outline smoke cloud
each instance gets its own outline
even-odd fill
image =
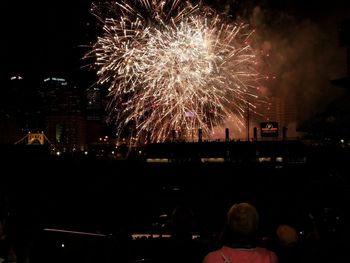
[[[337,24],[324,21],[320,23],[310,19],[303,19],[286,13],[269,10],[257,6],[251,11],[250,20],[251,24],[257,29],[258,41],[263,55],[267,56],[266,61],[267,71],[274,75],[276,78],[266,83],[271,96],[279,97],[290,103],[294,103],[296,108],[296,121],[301,123],[320,111],[329,103],[345,91],[330,84],[330,80],[345,76],[346,67],[346,51],[339,46]]]

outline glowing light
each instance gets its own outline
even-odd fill
[[[13,76],[9,79],[12,80],[21,80],[24,78],[21,76]]]
[[[249,25],[241,22],[226,21],[224,17],[213,10],[201,4],[193,5],[186,1],[174,0],[136,0],[129,3],[125,1],[107,3],[92,7],[92,12],[103,24],[103,33],[96,41],[91,52],[85,57],[95,57],[93,68],[97,68],[98,84],[105,85],[109,93],[109,121],[114,122],[119,136],[123,137],[127,132],[129,137],[136,136],[152,142],[161,142],[170,138],[173,130],[181,131],[181,134],[191,133],[195,129],[203,129],[203,136],[212,134],[213,128],[222,124],[230,117],[241,130],[245,125],[245,116],[248,109],[252,113],[256,112],[256,103],[259,99],[258,81],[261,77],[256,68],[258,64],[257,52],[251,47],[254,31]]]

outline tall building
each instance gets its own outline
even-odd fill
[[[296,102],[293,98],[289,98],[279,97],[275,96],[270,98],[269,102],[263,107],[261,121],[264,122],[278,122],[279,127],[281,131],[285,126],[287,129],[287,137],[294,138],[298,136],[297,127],[297,117]],[[280,131],[280,137],[282,134]]]
[[[42,93],[44,100],[44,110],[46,117],[46,129],[45,133],[51,142],[55,144],[57,148],[64,152],[79,151],[83,151],[86,147],[87,142],[86,139],[86,122],[84,106],[83,93],[77,87],[70,84],[64,78],[52,77],[43,80]]]
[[[86,95],[87,98],[86,109],[87,120],[101,120],[102,118],[102,111],[103,113],[102,106],[102,101],[100,88],[96,87],[94,87],[87,90]]]
[[[98,142],[100,138],[104,136],[104,129],[106,120],[105,119],[104,109],[101,92],[100,88],[96,87],[92,87],[86,91],[86,110],[87,132],[87,140],[88,144]]]
[[[47,116],[47,136],[51,142],[55,144],[56,147],[64,152],[79,151],[84,151],[86,147],[86,122],[85,117],[81,114],[69,114],[71,115],[63,114],[53,114]]]

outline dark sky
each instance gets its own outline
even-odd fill
[[[1,31],[3,35],[1,43],[2,52],[1,59],[4,63],[5,69],[5,74],[28,74],[34,76],[47,75],[52,73],[61,74],[70,74],[75,71],[80,67],[80,58],[83,53],[83,49],[79,45],[86,44],[87,39],[86,34],[87,32],[86,23],[89,16],[89,5],[88,1],[54,1],[45,4],[34,1],[7,1],[2,7],[4,16],[4,20],[1,24]]]
[[[36,1],[12,0],[5,0],[1,5],[1,23],[0,27],[2,35],[0,45],[1,51],[1,77],[17,74],[22,74],[34,78],[40,78],[55,74],[68,76],[81,75],[81,68],[84,64],[81,58],[86,50],[81,46],[89,43],[95,36],[93,23],[95,19],[89,14],[90,0],[66,0],[41,2]],[[242,13],[250,13],[254,7],[259,5],[265,10],[273,10],[277,13],[287,13],[293,16],[312,19],[319,22],[332,21],[336,24],[349,11],[350,1],[334,0],[330,1],[308,0],[253,0],[248,1],[240,0],[210,0],[211,4],[222,8],[226,2],[230,4],[232,8]]]

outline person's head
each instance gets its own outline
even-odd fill
[[[247,203],[237,203],[232,206],[229,210],[227,214],[227,221],[228,227],[231,233],[234,240],[245,242],[252,240],[255,236],[258,229],[259,223],[259,216],[257,211],[255,207]]]
[[[192,210],[187,207],[181,206],[177,206],[173,211],[171,217],[171,225],[173,233],[174,234],[180,234],[178,235],[184,234],[188,234],[192,231],[195,224],[195,219]]]
[[[280,225],[279,227],[278,225],[276,232],[279,242],[282,246],[287,247],[297,243],[298,241],[298,236],[297,232],[292,226],[286,225]]]

